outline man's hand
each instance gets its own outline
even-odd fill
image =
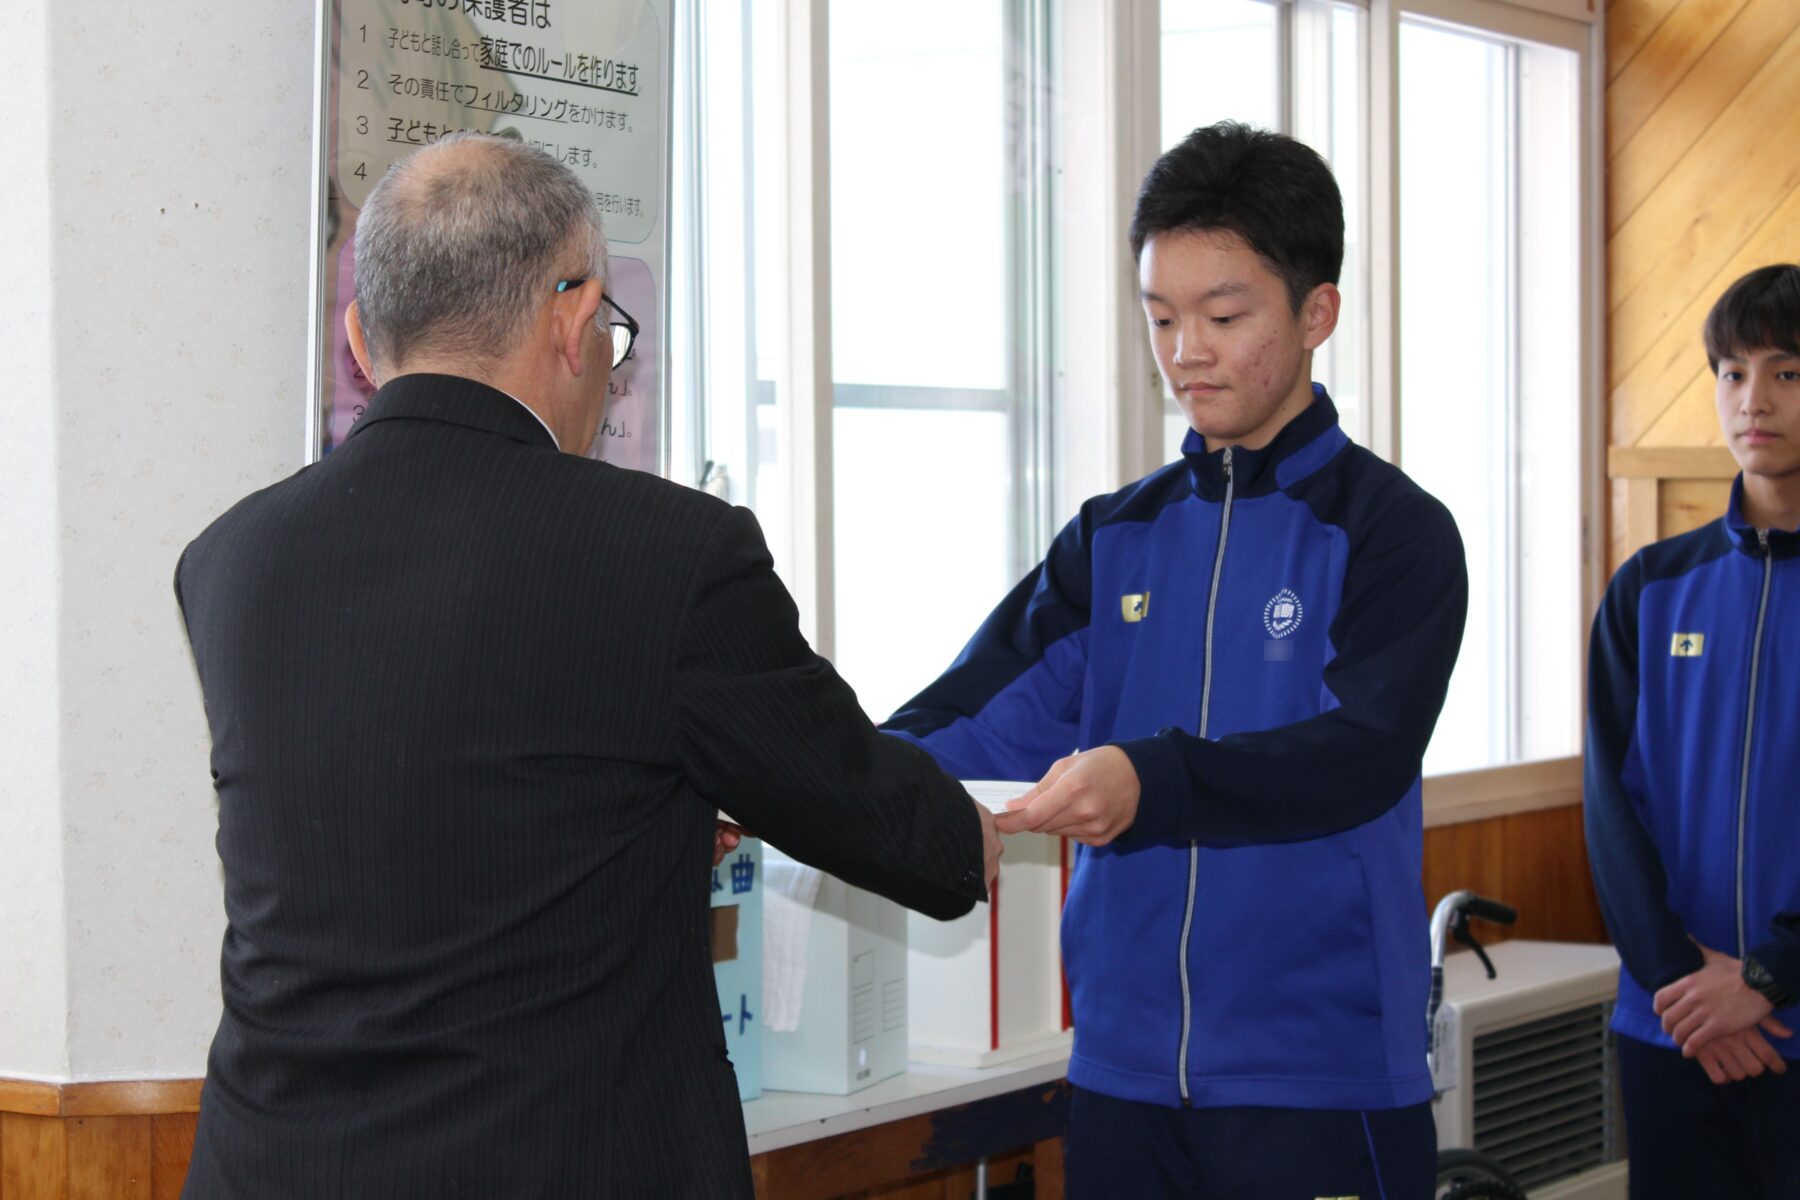
[[[1714,1084],[1723,1084],[1760,1076],[1766,1069],[1784,1075],[1788,1069],[1782,1057],[1756,1028],[1749,1028],[1734,1034],[1721,1035],[1710,1040],[1693,1054]]]
[[[1105,746],[1058,760],[1039,783],[997,816],[996,827],[1004,834],[1033,831],[1062,836],[1093,846],[1104,846],[1133,826],[1139,806],[1140,783],[1129,757],[1117,746]]]
[[[1661,1019],[1663,1028],[1681,1047],[1685,1057],[1694,1057],[1713,1040],[1751,1031],[1758,1026],[1778,1037],[1792,1036],[1785,1025],[1771,1016],[1771,1003],[1743,982],[1741,961],[1702,945],[1703,967],[1658,991],[1653,998],[1653,1010]],[[1759,1036],[1755,1040],[1767,1049],[1767,1042]]]
[[[991,899],[998,876],[1003,847],[998,834],[995,817],[986,806],[972,800],[978,811],[982,831],[985,877],[986,886]]]
[[[719,819],[715,823],[715,836],[712,863],[716,868],[728,854],[738,846],[743,837],[748,836],[747,832],[735,823]]]

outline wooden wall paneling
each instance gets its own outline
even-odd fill
[[[1770,214],[1800,183],[1800,157],[1790,150],[1800,138],[1800,31],[1796,31],[1750,80],[1702,140],[1616,231],[1611,242],[1608,265],[1609,307],[1616,321],[1610,341],[1622,361],[1635,361]]]
[[[1502,941],[1508,936],[1551,941],[1602,942],[1608,941],[1589,874],[1580,806],[1572,805],[1425,830],[1423,886],[1426,904],[1433,907],[1444,894],[1464,887],[1511,905],[1519,911],[1519,920],[1510,932],[1484,925],[1485,940]]]
[[[66,1126],[60,1117],[0,1112],[0,1200],[71,1200],[68,1191]]]
[[[1610,0],[1606,10],[1605,31],[1608,81],[1616,78],[1631,62],[1642,47],[1678,5],[1681,0]]]
[[[198,1079],[165,1081],[129,1081],[74,1084],[62,1088],[61,1114],[65,1116],[149,1116],[173,1113],[198,1113],[203,1081]]]
[[[1620,546],[1612,564],[1614,570],[1634,553],[1660,539],[1660,483],[1655,478],[1626,478],[1622,481],[1625,488],[1625,528]]]
[[[1608,95],[1608,127],[1607,230],[1614,233],[1706,134],[1736,96],[1800,24],[1800,9],[1790,0],[1737,0],[1729,17],[1718,13],[1712,26],[1670,19],[1657,36],[1680,24],[1679,35],[1688,39],[1682,75],[1650,104],[1635,104],[1623,94]],[[1689,2],[1679,16],[1700,18],[1705,5]],[[1638,65],[1634,64],[1618,81],[1614,93],[1623,93]]]
[[[1607,12],[1607,339],[1608,423],[1612,448],[1689,448],[1719,446],[1711,377],[1700,341],[1704,317],[1725,287],[1752,268],[1800,259],[1800,121],[1800,4],[1793,0],[1610,0]],[[1613,470],[1610,559],[1615,565],[1643,543],[1689,528],[1723,509],[1724,488],[1699,481],[1713,476]]]
[[[1616,153],[1656,111],[1744,8],[1748,0],[1688,0],[1669,13],[1626,66],[1609,82],[1605,124],[1610,155]]]
[[[1622,486],[1623,530],[1615,529],[1614,569],[1631,554],[1654,541],[1687,531],[1719,516],[1725,510],[1737,465],[1725,447],[1637,447],[1614,447],[1609,455],[1608,468],[1616,489]]]
[[[152,1168],[151,1116],[114,1116],[110,1117],[77,1117],[66,1119],[68,1200],[151,1200]]]
[[[1779,136],[1795,116],[1796,62],[1787,40],[1724,109],[1710,132],[1615,233],[1609,271],[1614,311],[1647,281],[1669,281],[1670,272],[1691,272],[1693,259],[1702,259],[1720,240],[1738,246],[1742,237],[1732,237],[1744,211],[1765,214],[1793,190],[1793,158]],[[1693,291],[1663,286],[1655,290],[1687,297]],[[1682,248],[1685,241],[1693,244],[1671,264],[1667,252]]]
[[[1629,544],[1628,480],[1611,477],[1608,481],[1609,489],[1607,493],[1608,507],[1607,537],[1608,551],[1606,569],[1608,580],[1628,554],[1625,549]]]
[[[1716,381],[1710,370],[1703,367],[1688,384],[1677,393],[1654,423],[1637,443],[1639,448],[1650,447],[1691,448],[1707,446],[1725,446],[1716,413],[1715,392]]]
[[[1722,446],[1653,447],[1613,447],[1608,454],[1608,473],[1615,478],[1684,479],[1733,480],[1738,469],[1730,451]]]
[[[60,1084],[0,1079],[0,1200],[178,1200],[192,1150],[202,1083],[201,1079]]]
[[[1663,482],[1658,499],[1659,535],[1666,538],[1690,531],[1715,519],[1724,513],[1728,503],[1731,484],[1712,480],[1672,479]]]
[[[1576,805],[1500,818],[1507,847],[1503,885],[1507,893],[1519,897],[1520,919],[1514,935],[1544,940],[1604,943],[1609,941],[1591,878],[1585,839],[1583,810]]]
[[[1511,904],[1516,899],[1503,895],[1505,846],[1496,819],[1436,827],[1425,831],[1423,885],[1426,905],[1429,910],[1447,893],[1464,888]]]
[[[42,1116],[55,1116],[60,1114],[60,1087],[56,1085],[20,1080],[0,1079],[0,1113],[12,1113]]]
[[[1635,358],[1614,339],[1610,390],[1612,444],[1627,446],[1640,443],[1672,403],[1698,385],[1708,397],[1705,404],[1710,422],[1712,379],[1701,340],[1705,316],[1726,286],[1752,269],[1772,262],[1800,260],[1800,188],[1789,195],[1712,278],[1688,297],[1681,313],[1653,335],[1648,350]],[[1610,327],[1616,335],[1621,318],[1614,318]],[[1707,432],[1709,441],[1717,441],[1716,427]]]
[[[197,1114],[181,1113],[177,1114],[159,1114],[151,1117],[152,1200],[179,1200],[192,1155],[197,1123]]]

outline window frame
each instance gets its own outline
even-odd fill
[[[1054,431],[1047,354],[1054,268],[1050,244],[1050,0],[1002,0],[1003,70],[1018,115],[1012,186],[1018,202],[1004,254],[1008,293],[1009,388],[987,389],[837,383],[833,364],[831,239],[830,0],[782,0],[774,24],[779,31],[771,60],[752,62],[750,0],[741,0],[738,15],[746,59],[742,69],[743,126],[725,133],[745,142],[745,172],[774,172],[781,252],[774,262],[756,261],[754,217],[746,216],[744,277],[753,302],[756,275],[771,272],[785,305],[775,381],[756,378],[755,304],[748,305],[746,434],[721,441],[706,394],[705,168],[707,51],[697,6],[686,6],[675,51],[684,60],[686,87],[678,99],[696,119],[683,123],[671,156],[691,181],[682,218],[693,243],[678,251],[687,300],[673,319],[692,331],[671,373],[681,424],[672,471],[681,482],[707,487],[720,455],[743,489],[725,497],[756,506],[757,414],[773,403],[784,493],[759,513],[777,550],[777,567],[799,608],[801,630],[821,656],[836,656],[837,628],[834,413],[838,407],[1010,413],[1009,567],[1019,575],[1039,558],[1055,529],[1051,488]],[[754,145],[751,94],[751,70],[775,73],[782,82],[779,144]],[[746,184],[746,202],[754,202],[756,187]]]

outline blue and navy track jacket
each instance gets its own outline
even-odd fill
[[[1641,550],[1614,576],[1595,622],[1590,649],[1585,805],[1590,857],[1601,905],[1623,963],[1613,1026],[1621,1034],[1673,1048],[1651,1006],[1654,992],[1703,965],[1692,939],[1737,958],[1750,953],[1787,989],[1800,993],[1800,531],[1758,532],[1742,520],[1740,475],[1724,518]],[[1770,1039],[1784,1057],[1800,1059],[1800,1039]],[[1776,1014],[1791,1027],[1800,1019],[1799,1005]]]
[[[1168,1105],[1378,1109],[1418,1103],[1432,1094],[1424,1050],[1429,955],[1421,883],[1420,760],[1443,702],[1464,625],[1468,589],[1461,541],[1448,511],[1394,467],[1347,441],[1323,388],[1266,449],[1210,452],[1191,432],[1179,461],[1114,494],[1090,500],[1056,538],[1045,560],[1003,601],[944,675],[895,715],[886,728],[917,741],[958,777],[1034,780],[1071,751],[1117,743],[1133,761],[1142,787],[1135,826],[1105,848],[1079,848],[1063,919],[1063,948],[1076,1025],[1070,1080],[1104,1095]]]

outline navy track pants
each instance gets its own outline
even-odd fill
[[[1617,1041],[1627,1127],[1631,1200],[1688,1200],[1692,1198],[1729,1197],[1733,1200],[1800,1200],[1800,1062],[1789,1061],[1786,1075],[1770,1074],[1715,1086],[1699,1064],[1676,1051],[1621,1035]]]
[[[1366,1200],[1429,1200],[1435,1191],[1436,1135],[1429,1102],[1394,1110],[1352,1111],[1250,1107],[1182,1109],[1115,1098],[1073,1087],[1065,1143],[1065,1180],[1069,1200],[1153,1200],[1164,1197],[1186,1200],[1315,1200],[1320,1197]]]

